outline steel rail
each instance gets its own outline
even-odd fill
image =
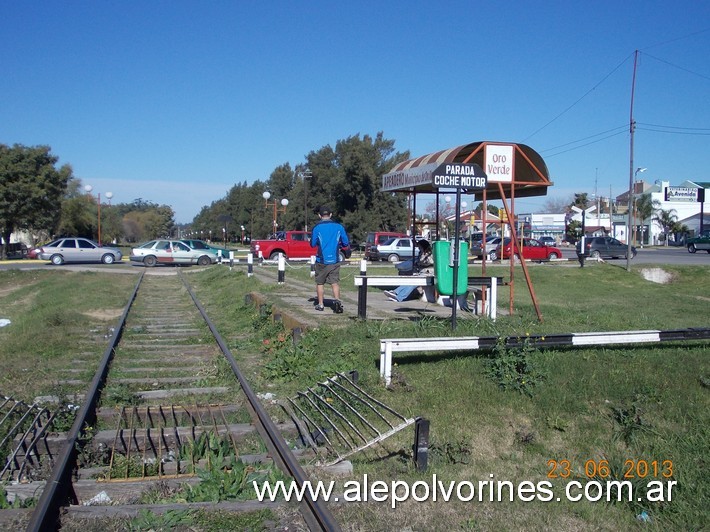
[[[203,317],[239,382],[248,400],[250,408],[264,430],[264,440],[275,462],[284,472],[292,477],[299,487],[303,487],[308,478],[298,461],[288,447],[283,437],[265,410],[236,363],[231,351],[210,319],[188,283],[181,274],[179,274],[188,292],[199,311]],[[312,498],[310,490],[303,490],[305,496],[302,503],[307,511],[302,514],[310,530],[341,531],[340,527],[323,501]]]
[[[77,451],[77,445],[84,426],[94,424],[99,393],[105,382],[110,363],[115,353],[115,349],[121,338],[128,314],[134,302],[145,273],[142,272],[126,305],[113,335],[98,367],[84,401],[77,414],[66,441],[52,471],[29,522],[27,530],[34,532],[56,529],[59,516],[59,509],[70,496],[75,500],[76,496],[73,492],[69,493],[71,486],[71,475],[76,465]]]
[[[118,322],[115,331],[103,355],[82,405],[77,412],[76,417],[32,515],[26,530],[33,532],[58,529],[60,510],[68,501],[76,503],[77,499],[72,487],[72,475],[77,465],[78,445],[84,428],[96,422],[96,407],[117,347],[123,334],[129,313],[135,301],[145,273],[141,273],[139,278]],[[246,397],[257,429],[271,453],[275,463],[302,488],[308,478],[273,422],[264,409],[238,367],[234,357],[184,277],[179,272],[179,277],[230,365]],[[339,526],[323,501],[313,499],[306,489],[306,495],[302,503],[302,515],[310,530],[341,531]]]

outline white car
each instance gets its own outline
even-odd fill
[[[158,239],[146,243],[132,250],[130,257],[130,261],[143,263],[146,267],[152,267],[158,264],[195,264],[203,266],[216,263],[217,259],[215,254],[209,253],[204,250],[197,250],[191,249],[186,243],[176,240],[164,240]]]
[[[404,238],[390,238],[382,244],[377,245],[375,251],[370,253],[372,260],[387,260],[391,262],[398,262],[404,260],[412,259],[413,253],[413,240],[409,237]],[[419,247],[414,245],[414,257],[416,258],[419,254]]]
[[[36,253],[37,257],[42,260],[49,260],[55,265],[61,265],[67,262],[101,262],[105,264],[111,264],[122,260],[122,253],[118,248],[108,247],[103,247],[91,240],[85,238],[73,237],[56,239],[50,243],[37,248]]]

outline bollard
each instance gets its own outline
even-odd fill
[[[430,421],[424,418],[417,418],[415,421],[415,438],[413,451],[415,466],[416,470],[420,472],[426,471],[428,463],[429,437]]]
[[[315,256],[311,256],[310,259],[310,277],[315,277],[315,266],[316,258]]]
[[[253,275],[253,255],[250,251],[247,256],[247,277],[252,277]]]
[[[230,271],[232,271],[234,263],[234,251],[229,251],[229,259]]]
[[[358,317],[363,320],[366,319],[367,295],[367,281],[366,277],[367,273],[367,259],[361,259],[360,264],[360,276],[363,276],[362,284],[359,288],[358,293]]]
[[[222,249],[218,250],[218,256],[217,254],[218,264],[222,265],[223,260]]]
[[[285,280],[285,258],[284,254],[280,253],[279,252],[278,259],[278,284],[284,284]]]

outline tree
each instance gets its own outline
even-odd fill
[[[574,193],[574,199],[572,205],[581,209],[587,209],[590,205],[588,198],[588,193],[584,192],[585,193]]]
[[[72,177],[72,169],[68,164],[56,169],[58,157],[51,154],[51,148],[47,146],[28,147],[16,144],[11,147],[0,143],[0,233],[5,242],[9,242],[10,235],[17,230],[22,229],[36,231],[45,231],[52,235],[60,222],[61,202],[69,181]],[[5,248],[3,247],[1,258],[5,258]]]
[[[559,198],[548,198],[543,205],[541,210],[538,212],[543,213],[559,213],[566,212],[569,208],[570,205],[574,204],[574,198],[570,197],[564,198],[557,197]]]
[[[643,243],[643,227],[646,220],[652,217],[656,209],[656,208],[650,194],[642,194],[635,199],[635,211],[639,226],[641,226],[641,234],[637,237],[642,245]]]
[[[668,246],[668,237],[670,232],[672,232],[678,221],[675,209],[666,210],[662,209],[658,209],[654,214],[653,219],[661,228],[663,232],[665,245]]]

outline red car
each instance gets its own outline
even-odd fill
[[[525,260],[544,260],[557,259],[562,257],[562,253],[560,249],[556,247],[546,245],[538,240],[527,238],[523,239],[522,255]],[[499,244],[490,255],[491,260],[496,260],[500,258],[509,258],[514,251],[512,247],[510,238],[505,238],[503,244]]]

